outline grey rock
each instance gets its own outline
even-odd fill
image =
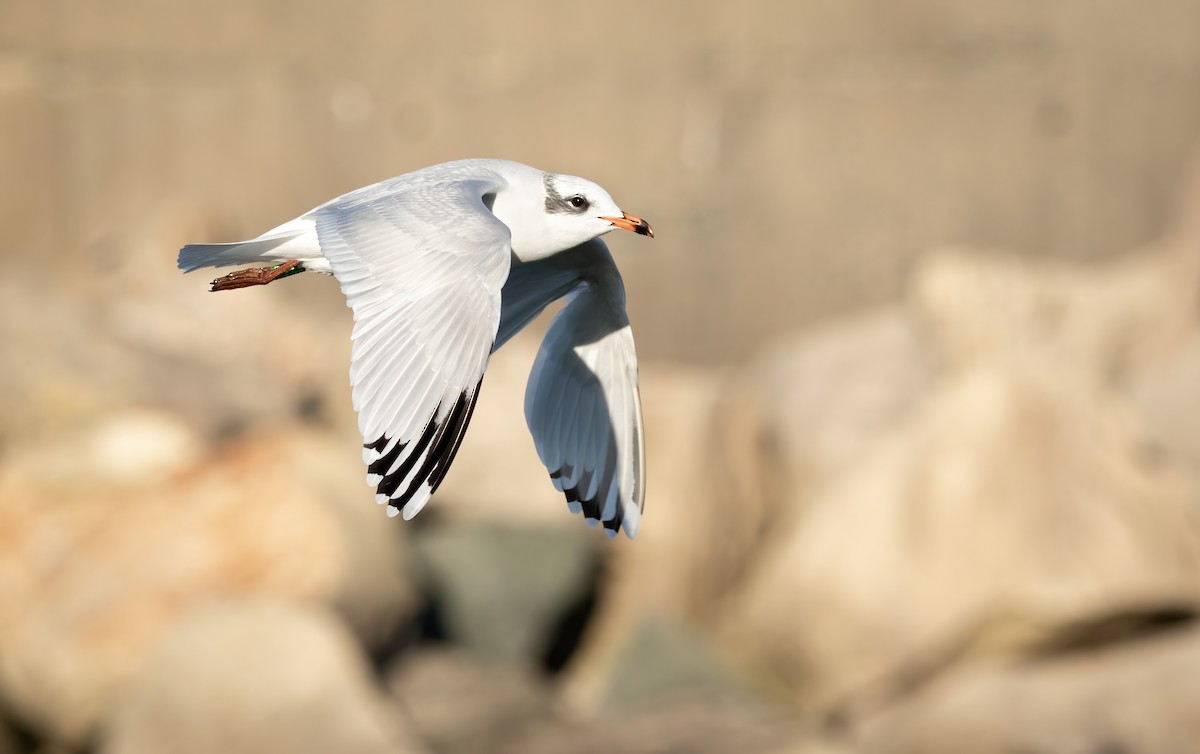
[[[754,693],[719,656],[718,649],[694,628],[661,616],[648,615],[640,621],[620,657],[614,662],[604,702],[604,710],[609,714],[618,715],[636,708],[652,708],[683,698],[705,697],[713,700],[724,699],[747,701],[754,699]]]
[[[387,687],[415,728],[431,747],[442,754],[488,753],[498,749],[498,742],[511,738],[551,717],[554,709],[551,683],[525,666],[485,659],[462,649],[441,647],[423,649],[403,657],[388,670],[386,677]]]
[[[589,718],[558,718],[530,728],[496,746],[490,751],[500,754],[604,754],[611,752],[630,754],[724,754],[730,752],[753,754],[776,754],[780,752],[816,753],[824,751],[808,744],[816,738],[779,711],[753,704],[699,694],[650,705],[638,706]]]
[[[567,530],[560,527],[520,528],[485,522],[464,522],[446,526],[430,526],[414,534],[413,542],[418,560],[432,591],[437,610],[450,639],[494,661],[536,661],[550,639],[559,617],[584,598],[598,567],[598,538],[604,535],[581,525]]]

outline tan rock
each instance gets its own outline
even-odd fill
[[[5,464],[38,485],[67,490],[91,486],[139,486],[163,481],[195,466],[204,452],[203,443],[186,423],[174,416],[161,412],[136,409],[110,412],[91,423],[81,422],[75,430],[42,442],[29,442],[12,449]]]
[[[1176,348],[1145,368],[1130,387],[1131,398],[1145,429],[1148,441],[1152,443],[1156,451],[1186,465],[1196,477],[1200,480],[1200,327]]]
[[[915,316],[896,306],[852,317],[780,340],[754,360],[730,389],[741,400],[734,406],[754,416],[758,468],[749,463],[737,463],[738,470],[760,476],[760,496],[775,500],[778,507],[789,510],[801,505],[831,479],[848,470],[883,437],[910,418],[938,374],[939,366]]]
[[[1148,364],[1169,354],[1196,331],[1196,291],[1200,281],[1200,258],[1191,251],[1150,250],[1120,261],[1090,267],[1028,260],[976,250],[946,250],[929,255],[918,268],[912,291],[913,306],[930,334],[931,341],[950,368],[969,366],[984,360],[1036,359],[1114,386],[1127,382]]]
[[[0,434],[23,444],[30,437],[58,437],[78,431],[79,426],[106,420],[111,411],[153,408],[181,416],[209,435],[258,424],[290,420],[314,403],[321,409],[319,419],[353,428],[348,382],[350,316],[335,311],[322,314],[290,302],[286,294],[262,290],[263,295],[211,294],[203,275],[183,276],[163,259],[163,240],[157,244],[129,242],[134,251],[96,273],[97,292],[65,291],[52,283],[16,276],[0,280],[0,344],[21,357],[0,362],[0,389],[24,399],[0,404]],[[287,281],[319,300],[321,293],[341,296],[334,282],[324,279]]]
[[[821,749],[793,748],[807,737],[793,719],[753,703],[717,699],[698,694],[687,698],[664,700],[652,705],[638,706],[592,719],[562,718],[509,733],[490,746],[476,751],[500,754],[602,754],[606,752],[621,752],[629,754],[658,754],[662,752],[687,752],[691,754],[725,754],[729,752],[752,754],[775,754],[784,750],[801,754],[835,754]]]
[[[1003,754],[1016,751],[1116,751],[1152,754],[1182,754],[1193,751],[1200,738],[1200,637],[1194,629],[1150,639],[1122,643],[1110,648],[1006,665],[977,667],[954,674],[920,695],[910,696],[865,725],[857,737],[864,750],[879,754],[959,754]]]
[[[739,602],[729,608],[727,643],[810,710],[828,709],[836,700],[898,669],[909,657],[969,632],[998,614],[1058,619],[1104,612],[1127,603],[1200,597],[1200,512],[1196,492],[1174,470],[1142,455],[1127,412],[1114,398],[1067,374],[1027,366],[977,366],[949,379],[924,405],[912,426],[894,434],[885,446],[870,453],[786,527],[782,541]]]
[[[420,600],[408,548],[408,532],[403,521],[388,518],[382,507],[375,503],[373,490],[366,485],[357,434],[323,433],[294,429],[262,436],[262,440],[274,453],[289,475],[318,498],[335,524],[331,533],[338,545],[340,571],[332,603],[369,649],[379,648],[394,639],[397,625],[412,615]]]
[[[104,727],[103,754],[147,754],[168,751],[184,754],[283,752],[303,753],[400,754],[424,750],[399,716],[389,709],[372,681],[366,662],[349,631],[327,611],[266,601],[219,601],[183,616],[154,649],[115,706]]]
[[[50,737],[75,742],[88,734],[110,703],[144,661],[145,651],[196,603],[223,596],[263,595],[301,602],[338,603],[371,634],[372,619],[394,621],[413,606],[414,595],[399,566],[398,540],[386,535],[385,518],[379,514],[376,533],[363,525],[351,526],[359,514],[342,511],[322,493],[320,452],[301,453],[293,440],[263,436],[229,443],[214,453],[204,453],[190,467],[161,481],[152,476],[135,482],[82,473],[47,481],[46,470],[29,466],[47,452],[16,453],[0,475],[0,651],[0,694],[11,709]],[[78,468],[88,470],[96,460],[80,457]],[[377,512],[369,502],[358,504],[369,513]]]
[[[649,470],[646,524],[635,543],[614,542],[612,575],[583,648],[570,667],[564,693],[577,708],[594,708],[604,696],[619,656],[647,612],[712,628],[724,621],[730,599],[743,590],[760,557],[789,521],[830,479],[851,468],[887,432],[911,415],[935,369],[911,320],[900,310],[883,310],[778,343],[735,378],[695,370],[652,368],[642,370]]]
[[[435,750],[464,753],[497,751],[501,740],[552,717],[554,708],[548,682],[526,666],[483,659],[472,653],[450,648],[424,648],[401,659],[386,672],[387,687],[398,702],[397,706]]]

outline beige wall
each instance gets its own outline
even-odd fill
[[[466,156],[502,156],[594,178],[659,231],[654,243],[623,237],[612,243],[629,280],[632,312],[645,359],[739,360],[770,335],[895,295],[916,255],[934,245],[960,241],[1065,257],[1101,257],[1135,248],[1161,233],[1189,149],[1200,128],[1200,4],[1178,0],[1018,2],[869,2],[437,3],[217,0],[211,2],[4,0],[0,4],[0,254],[69,277],[106,267],[154,223],[166,266],[181,243],[251,236],[347,189],[431,163]]]

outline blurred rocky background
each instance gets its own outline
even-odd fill
[[[1200,751],[1200,3],[1184,0],[978,0],[502,4],[245,0],[0,0],[0,669],[0,754],[257,752],[933,754],[1183,754]],[[384,518],[365,484],[347,383],[350,317],[333,282],[304,275],[262,289],[210,295],[207,272],[184,277],[174,267],[179,245],[250,237],[348,189],[432,163],[465,156],[502,156],[595,179],[657,228],[658,239],[610,238],[625,276],[641,360],[651,490],[640,538],[609,541],[571,516],[544,476],[522,422],[521,397],[540,333],[517,339],[494,359],[471,430],[443,491],[413,523]]]

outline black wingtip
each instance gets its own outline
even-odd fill
[[[439,404],[417,439],[406,443],[398,442],[384,455],[391,437],[384,435],[363,446],[382,455],[367,466],[369,474],[382,477],[376,487],[376,493],[390,499],[388,505],[402,512],[424,484],[428,484],[431,492],[436,491],[444,479],[458,451],[470,421],[482,382],[481,379],[472,390],[466,390],[459,394],[451,408],[439,422],[438,417],[444,404]],[[411,476],[410,484],[397,494],[401,484]]]

